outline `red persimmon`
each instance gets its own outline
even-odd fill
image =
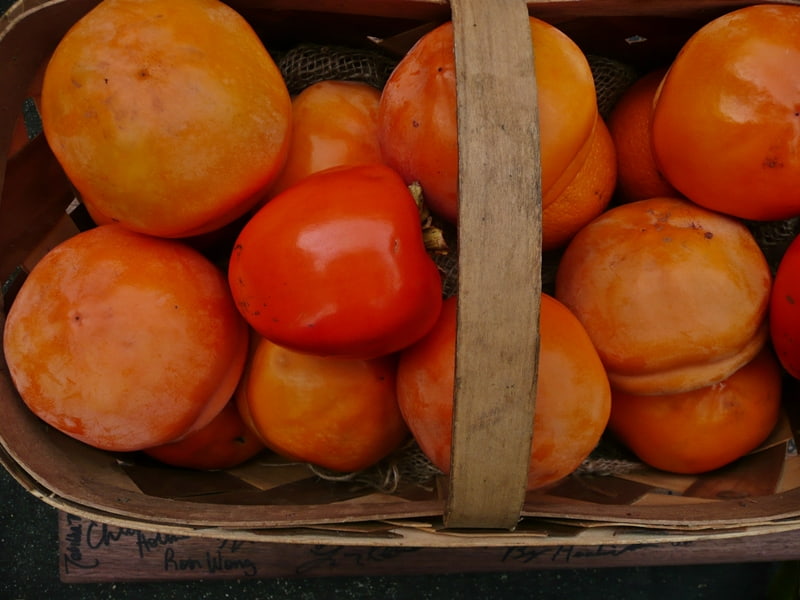
[[[229,267],[229,285],[241,313],[259,335],[295,351],[353,358],[370,358],[393,353],[420,339],[434,324],[440,311],[442,298],[440,273],[424,246],[418,207],[405,183],[395,171],[383,165],[335,167],[307,177],[269,201],[246,223],[235,244]]]

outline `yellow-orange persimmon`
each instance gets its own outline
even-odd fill
[[[797,148],[800,113],[800,6],[759,4],[732,11],[712,21],[697,31],[684,45],[672,63],[656,97],[652,118],[652,143],[657,164],[669,182],[686,197],[705,207],[746,219],[769,220],[782,219],[800,215],[800,153]]]
[[[35,414],[58,430],[97,448],[118,451],[134,451],[173,441],[207,425],[232,397],[246,362],[249,329],[236,308],[223,273],[202,255],[180,242],[132,232],[119,225],[105,225],[78,234],[55,247],[31,271],[8,312],[3,341],[6,361],[13,381],[22,399]]]
[[[535,489],[557,481],[572,473],[596,446],[606,427],[610,412],[611,392],[604,368],[593,345],[584,328],[565,306],[545,293],[541,300],[540,325],[540,348],[533,439],[527,485],[528,489]],[[440,318],[433,330],[419,342],[401,352],[398,368],[398,400],[404,417],[420,448],[437,468],[449,473],[455,368],[457,298],[453,296],[445,301]]]
[[[682,474],[698,474],[725,466],[757,448],[769,436],[778,421],[781,401],[781,369],[771,350],[766,346],[752,361],[721,382],[687,392],[652,396],[642,396],[613,391],[609,429],[644,462],[658,469]]]
[[[88,208],[99,222],[117,221],[136,231],[167,237],[188,237],[217,229],[244,214],[259,201],[284,164],[289,142],[291,103],[284,79],[258,36],[241,15],[219,0],[103,0],[65,34],[46,67],[41,98],[42,124],[47,141]]]
[[[618,176],[617,181],[617,201],[622,202],[629,202],[661,196],[681,197],[680,193],[665,179],[658,167],[653,154],[651,129],[653,102],[656,94],[666,72],[666,68],[660,68],[648,72],[626,89],[610,113],[607,122],[616,151]]]
[[[418,182],[432,211],[452,222],[456,222],[458,167],[454,35],[452,23],[447,22],[423,36],[398,64],[384,87],[379,114],[379,133],[384,159],[403,176],[407,183]],[[545,206],[557,196],[573,177],[588,152],[588,141],[598,114],[594,82],[587,59],[578,46],[558,28],[532,16],[530,21],[538,99],[531,99],[531,110],[538,106],[541,159],[541,180]]]
[[[605,121],[598,116],[589,144],[589,152],[572,180],[553,201],[542,208],[542,249],[546,251],[561,248],[584,226],[604,211],[608,206],[614,193],[617,180],[617,167],[615,146]]]
[[[719,382],[750,361],[767,342],[767,313],[772,277],[767,261],[749,230],[740,221],[680,199],[656,198],[625,204],[609,209],[577,233],[564,252],[557,271],[555,296],[570,308],[586,328],[600,354],[614,388],[633,394],[659,394],[686,391]]]
[[[369,164],[383,162],[378,139],[378,108],[380,100],[380,91],[367,83],[352,81],[325,80],[311,85],[303,90],[292,99],[292,128],[288,156],[284,167],[278,179],[270,189],[270,196],[279,193],[308,175],[334,166]]]
[[[240,465],[260,453],[265,447],[259,436],[252,430],[239,412],[236,402],[232,398],[212,421],[205,426],[175,441],[143,450],[144,453],[160,462],[173,466],[202,470],[214,470],[230,468]]]
[[[395,387],[396,375],[396,361],[392,356],[386,356],[368,360],[319,356],[290,350],[257,336],[236,397],[237,404],[244,419],[259,435],[267,447],[283,457],[342,472],[357,471],[371,466],[400,446],[408,438],[408,431],[399,409]]]

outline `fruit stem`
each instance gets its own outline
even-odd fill
[[[426,250],[433,253],[442,254],[448,253],[449,248],[444,236],[443,230],[434,224],[433,217],[426,203],[425,203],[421,185],[417,182],[413,182],[408,187],[419,211],[421,225],[422,225],[423,238]]]

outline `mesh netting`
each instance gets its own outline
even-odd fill
[[[277,57],[277,64],[283,75],[290,93],[294,95],[311,85],[318,82],[331,79],[364,82],[381,90],[398,61],[378,51],[363,50],[345,47],[313,44],[300,44]]]
[[[637,70],[631,66],[614,59],[602,56],[589,54],[587,58],[594,79],[599,113],[603,118],[607,118],[611,110],[625,90],[640,76]]]
[[[800,232],[800,217],[774,221],[744,221],[753,235],[765,256],[774,275],[786,250],[790,244]]]
[[[434,477],[441,474],[440,470],[435,467],[412,439],[403,447],[372,467],[361,471],[345,473],[333,471],[312,465],[308,465],[310,470],[317,476],[327,481],[348,482],[359,484],[383,493],[394,493],[401,484],[410,483],[421,485],[429,484]]]

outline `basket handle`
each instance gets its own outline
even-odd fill
[[[450,483],[444,518],[446,528],[515,528],[524,502],[530,455],[538,362],[539,312],[541,285],[541,203],[537,98],[527,5],[523,0],[451,0],[452,20],[454,24],[459,146],[459,282],[454,416]]]

